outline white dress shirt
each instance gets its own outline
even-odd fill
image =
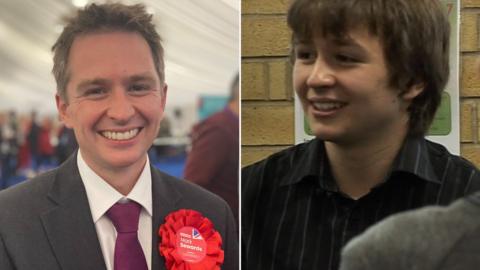
[[[128,195],[124,196],[117,191],[93,171],[85,162],[81,155],[81,151],[78,151],[77,158],[77,163],[80,175],[85,187],[88,200],[93,220],[104,258],[107,270],[113,270],[114,258],[114,250],[117,233],[113,224],[106,215],[107,210],[117,202],[125,202],[132,200],[140,204],[142,208],[140,213],[138,235],[139,241],[145,256],[148,268],[151,269],[152,235],[152,191],[150,166],[148,156],[143,170],[136,184]]]

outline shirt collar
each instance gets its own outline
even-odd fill
[[[338,190],[330,172],[330,167],[323,140],[316,138],[308,142],[298,146],[292,153],[290,160],[290,167],[292,168],[287,176],[282,179],[279,185],[290,185],[298,183],[302,180],[312,178],[319,179],[319,183],[322,188],[332,191]],[[391,172],[405,172],[413,174],[425,180],[436,183],[441,183],[437,177],[430,161],[429,150],[427,145],[427,141],[423,138],[413,138],[407,137],[402,147],[396,157],[393,164]]]
[[[152,187],[150,165],[148,156],[144,167],[136,183],[130,193],[126,196],[123,195],[116,190],[111,186],[90,168],[82,157],[81,151],[78,151],[77,156],[77,164],[81,178],[84,184],[94,223],[104,215],[109,208],[119,201],[132,200],[140,204],[151,217],[152,215]]]
[[[392,172],[405,172],[413,174],[425,180],[439,184],[441,183],[436,174],[431,162],[430,151],[428,147],[427,142],[423,137],[407,137],[402,147],[393,164],[392,168]]]
[[[316,138],[315,139],[292,148],[292,151],[289,156],[289,166],[291,169],[288,174],[284,177],[280,183],[280,185],[290,185],[295,184],[303,180],[303,179],[313,177],[318,178],[319,176],[324,174],[324,168],[327,166],[323,166],[325,162],[325,153],[323,141]]]

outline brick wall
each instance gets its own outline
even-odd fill
[[[474,163],[480,167],[480,145],[479,126],[480,112],[479,108],[480,102],[480,81],[479,70],[477,65],[477,61],[480,51],[479,29],[480,17],[480,0],[463,0],[461,9],[460,56],[461,62],[460,69],[461,113],[460,111],[461,137],[461,155]]]
[[[242,165],[245,166],[287,147],[294,143],[294,113],[293,92],[291,78],[291,68],[289,61],[290,32],[286,24],[286,12],[289,0],[242,0]],[[480,21],[480,0],[462,0],[461,16],[460,71],[461,105],[461,154],[480,167],[480,127],[479,123],[480,115],[480,76],[477,76],[477,57],[480,53],[480,37],[478,32]]]
[[[294,115],[293,92],[291,84],[291,68],[289,61],[290,32],[286,24],[286,11],[288,7],[288,0],[242,0],[242,90],[242,165],[246,165],[269,155],[294,143]]]

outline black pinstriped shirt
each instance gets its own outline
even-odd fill
[[[474,165],[462,158],[451,154],[442,146],[422,138],[414,139],[410,138],[406,140],[395,160],[391,170],[385,182],[371,190],[368,194],[357,200],[350,199],[339,192],[330,171],[323,141],[317,139],[286,149],[242,170],[242,268],[250,270],[255,269],[268,270],[289,269],[320,269],[325,270],[338,269],[341,249],[349,239],[361,233],[369,226],[391,214],[432,204],[447,204],[455,199],[480,189],[480,175]]]

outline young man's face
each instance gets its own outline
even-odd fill
[[[348,32],[350,38],[340,40],[332,38],[328,39],[318,36],[312,40],[295,44],[295,61],[293,73],[294,87],[299,97],[311,128],[314,134],[323,140],[341,143],[355,143],[367,139],[375,138],[379,135],[405,131],[408,127],[408,118],[407,107],[412,98],[422,90],[412,89],[406,94],[399,98],[399,89],[392,89],[389,85],[387,68],[380,40],[363,29]]]
[[[89,34],[75,38],[70,50],[69,63],[70,80],[67,86],[67,103],[57,96],[57,105],[61,118],[68,127],[73,128],[83,157],[89,166],[98,170],[117,170],[123,168],[142,168],[146,159],[146,152],[156,137],[163,114],[166,97],[166,86],[160,83],[148,44],[139,34],[124,32]]]

